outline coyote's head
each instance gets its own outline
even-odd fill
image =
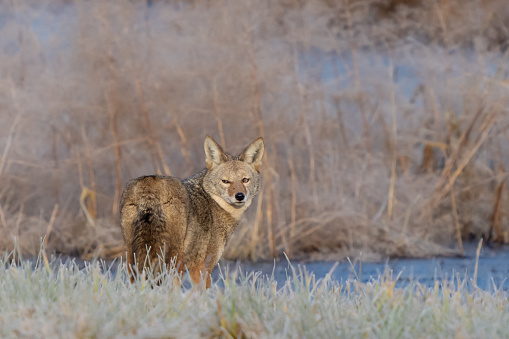
[[[211,137],[207,135],[204,144],[206,158],[207,172],[203,181],[203,186],[205,190],[218,204],[235,218],[239,218],[245,210],[251,203],[253,198],[259,193],[261,182],[260,168],[264,151],[264,143],[261,137],[254,140],[239,156],[233,156],[225,152]]]

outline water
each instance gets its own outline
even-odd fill
[[[316,280],[325,278],[331,271],[331,278],[339,282],[351,279],[366,283],[376,279],[381,275],[389,273],[393,280],[397,278],[395,287],[404,288],[411,282],[419,282],[422,286],[433,287],[436,282],[452,281],[454,277],[456,285],[458,276],[461,281],[467,281],[467,286],[472,287],[475,269],[477,244],[467,243],[465,247],[466,256],[461,257],[411,258],[398,258],[377,262],[350,262],[346,260],[338,262],[330,261],[301,262],[295,261],[289,263],[287,259],[283,258],[270,262],[238,262],[221,260],[220,265],[213,272],[212,277],[213,281],[221,281],[220,274],[227,271],[231,273],[240,269],[244,273],[261,273],[261,279],[273,276],[279,286],[283,286],[287,279],[293,277],[292,265],[297,274],[300,274],[299,266],[315,276]],[[479,257],[477,275],[477,286],[483,290],[492,291],[496,289],[509,290],[509,284],[507,280],[509,273],[509,249],[505,247],[496,249],[483,246]],[[103,270],[109,270],[114,276],[118,270],[118,261],[104,261]],[[80,268],[84,268],[88,262],[73,257],[59,257],[58,261],[64,262],[74,261]]]
[[[338,263],[331,275],[332,279],[343,281],[350,279],[355,279],[365,283],[377,278],[388,270],[392,271],[392,277],[395,278],[400,274],[399,278],[396,283],[396,287],[405,287],[410,281],[417,281],[425,286],[432,287],[435,281],[451,280],[459,275],[460,279],[471,283],[474,275],[476,259],[476,244],[466,244],[465,249],[466,253],[465,257],[445,257],[422,259],[405,258],[389,259],[383,262],[355,263],[354,267],[346,260]],[[477,281],[478,287],[485,290],[491,290],[495,287],[505,290],[509,289],[507,278],[509,274],[509,248],[494,249],[484,247],[481,251],[478,264]],[[281,284],[286,280],[287,275],[291,277],[292,273],[287,260],[281,260],[275,263],[227,263],[231,270],[240,265],[243,271],[260,271],[264,275],[271,275],[274,270],[274,278]],[[291,264],[295,267],[300,264],[305,266],[308,272],[314,273],[316,279],[324,278],[334,266],[335,262],[328,262],[318,261],[306,263],[292,262]],[[217,268],[212,276],[217,278],[218,272]]]

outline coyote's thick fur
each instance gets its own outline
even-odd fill
[[[260,170],[264,149],[263,138],[255,139],[239,156],[233,156],[225,152],[210,136],[206,136],[204,145],[206,157],[206,169],[189,178],[182,180],[173,177],[156,175],[146,176],[131,180],[127,185],[121,197],[121,210],[120,215],[122,231],[127,248],[127,262],[132,281],[137,270],[133,268],[136,262],[140,271],[145,263],[150,262],[158,267],[162,249],[164,249],[165,264],[169,265],[171,259],[175,258],[180,272],[187,269],[193,281],[199,283],[201,273],[206,274],[206,287],[210,285],[210,274],[220,258],[228,240],[244,212],[250,205],[253,199],[260,192],[261,180]]]

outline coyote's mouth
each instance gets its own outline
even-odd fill
[[[242,207],[245,203],[244,201],[238,202],[240,201],[237,201],[229,203],[236,207]]]
[[[244,206],[246,202],[245,200],[241,201],[235,200],[237,199],[233,199],[229,197],[226,199],[225,199],[229,204],[230,205],[236,208],[240,208]]]

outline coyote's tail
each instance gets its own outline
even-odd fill
[[[160,199],[153,194],[147,193],[139,196],[137,203],[137,215],[133,221],[133,230],[134,237],[132,246],[133,252],[136,256],[136,262],[142,266],[149,264],[148,259],[152,265],[158,263],[158,253],[160,256],[161,237],[165,224],[165,219]],[[149,255],[147,259],[147,250],[149,250]]]

